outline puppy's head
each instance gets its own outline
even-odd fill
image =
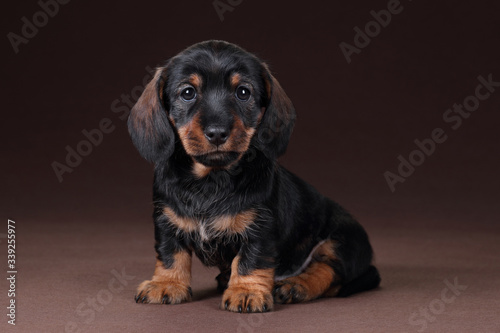
[[[165,66],[159,68],[132,110],[128,120],[129,131],[135,145],[143,157],[151,162],[158,163],[167,159],[173,154],[176,137],[179,139],[185,152],[198,164],[206,167],[225,168],[234,164],[251,147],[261,150],[268,158],[274,159],[285,152],[295,120],[295,114],[292,104],[277,81],[270,73],[266,65],[256,57],[235,45],[221,41],[207,41],[192,46],[168,61]]]

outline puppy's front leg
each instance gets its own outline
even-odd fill
[[[252,263],[248,258],[237,255],[232,262],[231,270],[231,274],[228,286],[223,295],[221,307],[227,310],[240,313],[243,312],[249,313],[254,312],[265,312],[273,309],[273,303],[272,290],[274,282],[274,268],[255,268],[255,263]]]
[[[191,253],[186,250],[182,250],[173,254],[166,260],[157,259],[155,270],[152,280],[146,280],[139,285],[135,299],[137,303],[150,303],[175,304],[191,300],[192,294],[190,286],[191,274]]]

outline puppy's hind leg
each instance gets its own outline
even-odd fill
[[[333,241],[327,240],[317,247],[312,255],[311,261],[304,271],[298,275],[276,282],[273,291],[274,301],[277,303],[297,303],[312,300],[318,298],[326,293],[330,296],[334,296],[340,288],[340,284],[339,278],[332,267],[332,265],[336,260]]]
[[[223,266],[219,267],[220,271],[220,274],[216,277],[217,283],[217,291],[221,293],[222,293],[227,289],[229,280],[230,280],[231,271],[231,267],[221,267]]]

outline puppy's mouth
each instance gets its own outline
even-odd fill
[[[240,154],[239,152],[231,151],[215,151],[209,153],[192,156],[197,162],[210,167],[224,167],[229,165],[239,159]]]

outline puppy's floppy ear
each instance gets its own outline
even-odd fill
[[[269,158],[276,158],[285,153],[294,125],[296,116],[294,108],[292,103],[277,80],[271,74],[266,64],[262,63],[262,76],[264,80],[265,88],[264,95],[262,99],[265,110],[257,130],[257,147]]]
[[[167,116],[167,112],[163,104],[163,91],[166,81],[166,67],[161,67],[157,69],[153,78],[145,88],[142,94],[132,109],[128,119],[128,129],[135,146],[143,158],[153,163],[170,157],[173,152],[175,139],[173,130]]]

